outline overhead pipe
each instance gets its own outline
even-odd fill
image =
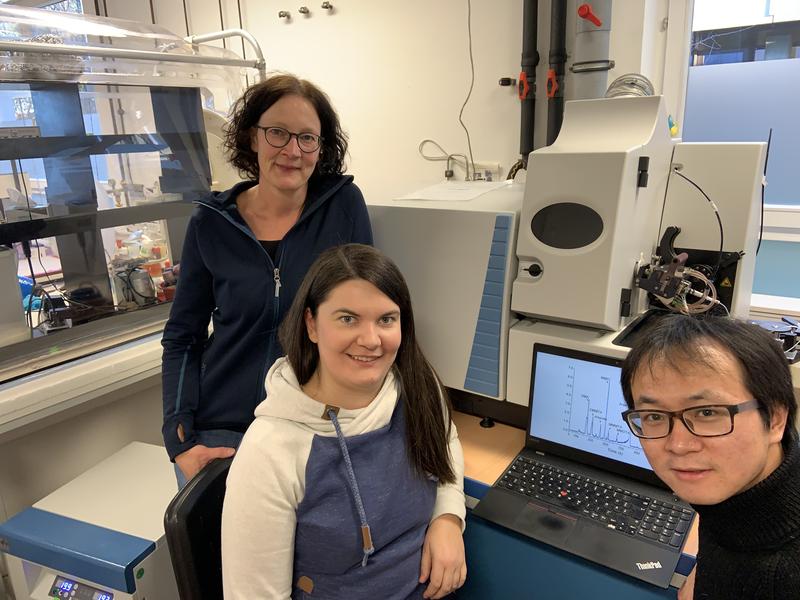
[[[177,54],[173,53],[111,47],[93,47],[80,45],[39,43],[10,41],[0,41],[0,51],[6,51],[20,53],[31,53],[52,54],[74,56],[92,56],[96,57],[186,63],[213,65],[236,66],[255,68],[259,68],[258,61],[246,60],[235,58]]]
[[[551,17],[549,66],[546,83],[546,93],[548,100],[547,129],[547,145],[552,144],[558,136],[563,118],[564,104],[564,78],[566,59],[566,18],[567,4],[566,0],[551,0]]]
[[[252,47],[256,55],[256,60],[254,66],[259,72],[261,82],[266,79],[266,62],[261,48],[255,37],[246,30],[237,28],[218,31],[204,34],[190,35],[185,37],[184,40],[193,45],[233,37],[239,37],[248,42]]]

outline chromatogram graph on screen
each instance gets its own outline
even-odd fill
[[[649,469],[647,462],[638,439],[632,434],[620,414],[627,408],[619,380],[620,369],[616,366],[539,352],[537,356],[532,403],[531,435],[608,458]]]

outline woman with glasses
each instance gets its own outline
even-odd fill
[[[213,458],[231,456],[253,418],[254,409],[265,397],[264,380],[269,367],[283,354],[276,331],[310,265],[320,253],[331,247],[351,242],[372,244],[371,228],[363,196],[350,175],[343,175],[347,141],[328,97],[312,83],[284,73],[250,87],[234,106],[225,141],[231,164],[246,176],[246,181],[199,201],[189,223],[181,258],[177,291],[163,335],[163,391],[164,413],[163,436],[181,486]],[[208,336],[209,320],[213,322],[213,335]]]
[[[668,315],[643,334],[626,359],[621,374],[623,393],[630,409],[622,413],[633,434],[637,436],[654,471],[679,497],[693,505],[699,516],[699,548],[696,565],[679,594],[680,600],[730,598],[785,600],[800,598],[800,451],[795,423],[797,406],[788,365],[780,345],[766,331],[756,326],[726,318],[698,319],[682,315]]]

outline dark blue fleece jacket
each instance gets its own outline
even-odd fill
[[[197,430],[225,429],[243,432],[254,418],[254,409],[265,397],[264,381],[268,369],[283,352],[277,339],[277,328],[292,302],[303,277],[317,256],[327,248],[351,242],[372,244],[372,235],[365,201],[352,176],[322,175],[311,178],[302,215],[280,242],[273,261],[244,221],[236,208],[236,196],[256,183],[244,182],[199,202],[189,222],[181,260],[178,286],[162,339],[163,352],[162,369],[164,426],[162,430],[166,448],[171,459],[195,445]],[[209,319],[213,320],[213,335],[207,335]],[[179,424],[183,427],[184,441],[177,434]]]

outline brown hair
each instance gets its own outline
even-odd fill
[[[309,101],[316,111],[321,123],[321,143],[319,160],[311,177],[321,174],[342,174],[345,169],[344,158],[347,152],[347,136],[341,129],[338,116],[326,94],[312,83],[290,74],[277,74],[248,88],[233,106],[230,123],[226,126],[224,145],[229,156],[230,163],[240,171],[254,180],[259,180],[259,170],[257,153],[252,150],[252,133],[262,114],[285,95],[297,95]]]
[[[394,364],[401,387],[401,399],[405,408],[407,449],[411,463],[419,476],[434,475],[442,482],[449,483],[455,482],[455,474],[450,461],[448,442],[450,431],[450,403],[444,388],[434,370],[424,356],[416,340],[413,314],[409,290],[399,269],[390,259],[372,247],[359,244],[349,244],[325,250],[316,260],[307,273],[279,330],[279,338],[301,386],[309,381],[319,365],[319,349],[308,337],[304,316],[306,308],[316,317],[319,305],[324,302],[333,289],[342,283],[356,279],[368,281],[400,307],[401,342]]]

